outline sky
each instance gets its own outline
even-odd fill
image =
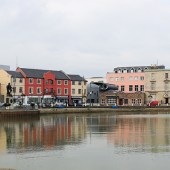
[[[148,66],[152,64],[164,65],[170,69],[170,0],[0,0],[0,65],[10,65],[11,69],[15,70],[17,66],[27,68],[58,70],[62,70],[69,74],[78,74],[87,78],[105,76],[107,72],[112,72],[115,67],[138,66]]]

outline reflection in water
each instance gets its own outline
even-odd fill
[[[170,118],[169,116],[157,115],[148,116],[144,115],[137,115],[139,116],[131,115],[127,115],[125,116],[117,116],[116,119],[116,123],[113,130],[114,133],[110,134],[108,134],[108,141],[109,143],[113,143],[115,147],[119,147],[123,148],[125,152],[129,151],[138,152],[169,152],[170,150]]]
[[[123,154],[139,154],[150,153],[154,154],[161,153],[170,153],[170,115],[166,114],[148,115],[125,115],[103,114],[78,114],[68,115],[64,114],[62,115],[53,115],[30,118],[24,119],[0,120],[0,167],[1,169],[1,164],[6,165],[10,162],[12,166],[16,160],[16,155],[21,155],[20,159],[26,159],[25,165],[22,161],[16,164],[15,168],[17,167],[20,169],[26,168],[26,164],[28,164],[27,169],[39,169],[36,164],[32,167],[29,167],[30,163],[27,158],[32,158],[36,157],[36,161],[40,161],[42,165],[50,165],[56,167],[55,162],[58,161],[57,165],[61,167],[66,165],[62,163],[62,161],[76,159],[78,169],[80,168],[83,160],[88,160],[90,165],[95,167],[92,169],[100,169],[105,168],[100,165],[100,159],[104,158],[107,162],[108,166],[112,164],[112,159],[108,155],[114,158]],[[58,160],[58,151],[62,151],[62,159]],[[73,146],[78,149],[69,150]],[[84,169],[90,169],[85,166],[83,165]],[[41,167],[41,169],[45,169],[45,167]],[[24,155],[28,155],[25,158]],[[51,156],[55,154],[55,157]]]
[[[121,147],[135,151],[164,152],[169,152],[170,140],[170,116],[156,116],[128,115],[124,116],[102,115],[92,115],[88,116],[84,115],[57,115],[55,116],[43,116],[37,119],[30,119],[26,121],[7,121],[0,124],[0,152],[4,152],[6,149],[10,152],[15,152],[16,149],[18,153],[19,152],[40,150],[53,149],[59,146],[61,147],[65,145],[75,145],[83,142],[83,141],[87,136],[88,133],[95,134],[107,134],[107,139],[109,144],[112,144],[116,147]]]

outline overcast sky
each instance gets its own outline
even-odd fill
[[[70,74],[78,74],[86,77],[105,76],[107,72],[113,71],[114,67],[127,66],[132,66],[158,64],[164,64],[166,68],[170,68],[170,0],[0,0],[0,64],[6,65],[10,65],[13,71],[17,65],[21,67],[58,70],[62,70]]]

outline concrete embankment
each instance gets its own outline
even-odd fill
[[[32,116],[36,115],[39,115],[40,111],[38,110],[16,110],[18,109],[14,110],[16,109],[13,109],[9,110],[0,110],[0,116],[29,116],[34,115]]]
[[[94,108],[90,107],[88,108],[49,108],[34,110],[14,110],[16,109],[10,110],[0,110],[0,116],[31,116],[49,114],[58,114],[81,113],[113,113],[117,114],[128,113],[135,113],[133,114],[140,113],[170,113],[170,107],[158,107],[154,108],[140,107],[127,107],[109,108],[111,107],[101,108],[102,107]]]
[[[138,107],[133,107],[125,108],[121,107],[123,108],[58,108],[42,109],[38,110],[40,111],[40,115],[45,114],[49,114],[66,113],[104,113],[108,112],[113,113],[142,113],[140,112],[146,113],[150,112],[152,113],[156,112],[155,113],[163,112],[170,113],[170,107],[158,108],[159,107],[155,108]]]

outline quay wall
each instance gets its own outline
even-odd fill
[[[34,110],[17,110],[13,109],[9,110],[0,110],[0,117],[5,116],[31,116],[49,114],[56,114],[73,113],[113,113],[117,114],[122,113],[143,113],[170,113],[170,107],[158,107],[154,108],[140,107],[118,108],[92,108],[88,107],[90,108],[46,108]]]

